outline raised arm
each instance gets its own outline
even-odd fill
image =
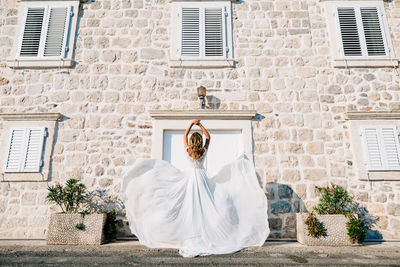
[[[184,149],[185,147],[185,150],[188,145],[188,134],[189,134],[191,129],[193,126],[194,125],[200,122],[199,120],[193,120],[186,130],[184,134]]]
[[[205,145],[205,149],[206,147],[207,151],[210,143],[210,135],[208,131],[206,129],[200,122],[199,120],[197,124],[201,129],[204,134],[205,134],[206,138]]]

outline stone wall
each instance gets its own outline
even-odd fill
[[[253,121],[255,166],[270,203],[271,238],[295,238],[295,211],[309,209],[317,201],[313,185],[325,185],[331,181],[347,187],[371,213],[380,217],[379,232],[387,239],[400,239],[400,182],[373,182],[372,187],[358,179],[353,164],[354,158],[349,133],[349,122],[345,120],[345,111],[400,111],[400,77],[394,68],[366,68],[336,69],[331,67],[330,47],[323,1],[285,1],[251,0],[233,4],[233,39],[235,59],[239,62],[234,69],[176,69],[168,67],[171,17],[170,3],[166,0],[98,0],[82,5],[75,51],[76,66],[71,69],[9,69],[5,63],[17,41],[17,21],[19,17],[15,0],[0,0],[0,113],[27,112],[60,112],[66,117],[58,126],[58,134],[53,157],[53,172],[50,184],[70,178],[79,178],[91,189],[106,188],[113,197],[119,197],[122,170],[127,156],[150,157],[151,147],[152,123],[148,110],[153,109],[186,110],[199,108],[195,89],[201,85],[207,86],[209,94],[220,100],[219,110],[238,110],[255,109],[263,119]],[[45,203],[47,182],[2,182],[0,194],[0,238],[44,238],[50,214],[57,208]],[[392,39],[397,55],[400,55],[400,1],[396,0],[385,4]],[[0,139],[8,134],[0,131]]]

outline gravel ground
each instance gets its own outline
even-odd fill
[[[363,246],[345,247],[308,247],[295,242],[266,242],[262,248],[248,248],[233,254],[219,255],[191,258],[182,258],[175,249],[150,249],[141,245],[136,241],[120,241],[100,246],[47,246],[45,241],[11,241],[0,240],[0,266],[7,266],[193,266],[324,266],[400,266],[400,242],[367,243]]]

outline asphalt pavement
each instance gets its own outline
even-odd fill
[[[0,240],[0,266],[133,266],[375,266],[400,266],[400,242],[392,242],[372,243],[368,242],[361,246],[343,247],[307,247],[296,242],[282,241],[268,241],[261,247],[248,248],[233,254],[205,256],[206,257],[185,258],[181,257],[176,249],[150,249],[141,245],[137,241],[121,240],[99,246],[47,246],[44,240],[29,241],[15,240]]]

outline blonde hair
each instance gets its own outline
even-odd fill
[[[188,147],[189,153],[193,159],[197,160],[198,159],[202,156],[204,152],[203,149],[203,140],[202,135],[196,132],[194,132],[190,137]]]

